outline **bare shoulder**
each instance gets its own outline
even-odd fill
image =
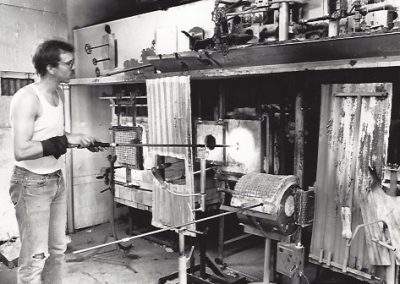
[[[18,109],[18,113],[25,112],[30,114],[34,114],[36,115],[38,111],[39,101],[39,100],[35,92],[30,85],[28,85],[24,87],[17,91],[17,93],[13,96],[11,104],[11,114],[15,114]]]

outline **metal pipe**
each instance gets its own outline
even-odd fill
[[[385,3],[387,2],[383,2],[379,3],[367,4],[360,7],[360,12],[363,13],[367,13],[382,10],[395,10],[395,8],[390,4]]]
[[[96,249],[104,247],[115,244],[129,241],[135,239],[140,238],[151,235],[156,234],[170,230],[181,229],[189,225],[199,223],[213,219],[228,215],[234,214],[246,210],[261,206],[263,205],[263,203],[259,203],[257,204],[248,206],[240,208],[236,211],[232,211],[226,212],[211,216],[196,220],[179,225],[174,226],[157,230],[139,235],[128,237],[115,241],[110,242],[95,246],[79,250],[73,252],[73,254],[77,254]]]
[[[329,21],[328,33],[328,37],[337,37],[339,34],[339,20],[333,19]]]
[[[364,228],[381,222],[384,224],[386,223],[382,220],[377,220],[372,222],[359,225],[356,227],[350,239],[347,240],[345,249],[345,253],[342,266],[342,270],[343,272],[347,272],[347,268],[349,259],[350,251],[351,244],[360,229],[360,228]]]
[[[264,262],[264,269],[263,284],[269,284],[270,282],[270,263],[271,245],[271,239],[267,237],[265,239],[265,243]]]
[[[393,250],[389,250],[389,251],[391,262],[390,266],[387,267],[386,272],[385,283],[388,284],[393,284],[398,283],[396,280],[397,276],[396,267],[396,256]]]
[[[186,284],[187,282],[187,276],[186,269],[187,271],[186,263],[187,261],[185,253],[185,234],[184,236],[183,232],[179,232],[179,283],[182,284]]]
[[[155,144],[149,143],[145,144],[127,143],[112,143],[96,142],[91,146],[96,147],[207,147],[207,148],[211,145],[201,144]],[[212,147],[238,147],[238,145],[231,145],[215,144],[217,145],[212,145]],[[81,145],[74,144],[70,144],[69,143],[68,148],[79,148],[80,146]]]
[[[288,40],[289,34],[289,3],[287,2],[282,2],[281,4],[280,2],[279,15],[279,41],[284,41]]]
[[[195,171],[194,170],[193,175],[199,174],[200,172],[200,175],[202,171],[200,169],[199,171]],[[205,171],[207,171],[215,169],[215,168],[213,165],[212,167],[206,168]]]
[[[203,213],[205,211],[206,205],[206,159],[204,155],[200,160],[200,191],[201,195],[200,200],[200,209]],[[204,148],[203,151],[205,152]]]
[[[153,66],[152,64],[146,64],[146,65],[131,67],[120,70],[116,70],[116,71],[109,72],[101,76],[109,76],[118,74],[131,71],[142,69]]]
[[[299,182],[300,187],[304,189],[304,149],[305,145],[304,130],[304,121],[305,117],[304,102],[304,96],[302,90],[297,92],[295,102],[295,129],[294,152],[294,174],[298,176]]]

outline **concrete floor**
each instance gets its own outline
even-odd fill
[[[159,278],[170,274],[178,270],[178,254],[169,247],[143,239],[136,239],[131,242],[132,248],[126,251],[118,250],[115,245],[77,255],[70,252],[113,240],[108,237],[110,232],[108,223],[80,231],[70,236],[72,240],[68,248],[66,257],[67,261],[64,280],[64,284],[121,284],[125,283],[140,284],[147,284],[158,283]],[[242,243],[246,249],[239,250],[235,249],[227,249],[224,261],[228,266],[227,273],[233,275],[239,272],[250,281],[261,281],[263,276],[264,246],[263,240],[252,237]],[[347,279],[325,270],[317,280],[317,268],[311,265],[307,265],[305,272],[308,282],[313,283],[333,284],[338,283],[358,284],[354,279]],[[0,263],[0,284],[16,284],[16,268],[9,269]],[[120,222],[117,227],[119,237],[124,237],[127,225]],[[209,252],[212,258],[216,257],[215,243],[211,243]],[[281,279],[281,283],[291,283],[286,279]],[[308,283],[305,279],[300,283]],[[169,282],[176,284],[177,280]]]

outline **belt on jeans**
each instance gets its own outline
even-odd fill
[[[17,166],[15,166],[16,169],[21,172],[24,172],[41,176],[46,177],[59,177],[63,174],[62,173],[61,169],[54,172],[45,174],[41,174],[35,173],[24,168]]]

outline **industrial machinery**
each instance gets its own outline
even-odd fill
[[[376,284],[384,278],[371,269],[375,264],[387,266],[390,253],[383,252],[384,262],[370,262],[365,252],[379,243],[379,251],[393,247],[385,240],[373,237],[371,246],[361,229],[347,241],[341,235],[345,222],[341,222],[340,201],[349,192],[369,194],[365,166],[366,162],[383,163],[390,117],[392,84],[374,81],[389,82],[395,76],[390,73],[400,66],[398,44],[400,36],[397,18],[398,2],[356,1],[253,1],[196,1],[188,23],[174,21],[187,16],[187,11],[159,13],[153,19],[161,20],[150,29],[147,15],[110,24],[119,42],[126,41],[125,45],[118,45],[118,62],[130,65],[152,64],[158,72],[126,72],[122,69],[110,70],[99,65],[101,76],[81,83],[78,78],[76,87],[90,94],[95,91],[102,103],[104,114],[111,109],[111,146],[116,157],[115,178],[115,201],[133,208],[150,211],[157,222],[152,225],[161,228],[149,234],[172,230],[178,233],[180,242],[179,273],[170,276],[181,277],[181,283],[191,280],[207,281],[206,266],[212,266],[217,278],[225,277],[218,267],[206,254],[204,243],[207,233],[206,226],[195,226],[220,217],[219,236],[220,251],[244,236],[224,236],[224,220],[236,216],[245,233],[265,238],[264,283],[274,282],[275,272],[288,276],[296,284],[303,275],[305,257],[319,265]],[[201,274],[188,271],[186,263],[192,254],[185,252],[185,236],[196,237],[201,244],[200,264],[189,267],[199,269]],[[363,221],[357,202],[371,199],[349,198],[354,213],[353,227],[369,229],[383,222],[371,215],[373,225]],[[398,168],[385,168],[384,184],[394,195],[397,191]],[[75,36],[78,46],[84,47],[86,42],[94,42],[87,49],[95,53],[108,47],[93,44],[101,41],[97,38],[87,39],[88,32]],[[81,76],[93,76],[92,56],[85,53],[80,57]],[[301,239],[310,231],[302,229],[313,224],[313,247],[307,256]],[[148,28],[148,32],[127,33],[127,26]],[[389,72],[370,75],[371,69],[390,66]],[[193,22],[202,7],[202,19]],[[354,80],[349,79],[354,68],[357,72]],[[204,217],[217,209],[224,212]],[[218,264],[225,265],[222,252]],[[162,54],[161,50],[173,50],[171,54]],[[144,62],[145,53],[152,55]],[[123,242],[140,236],[115,241]],[[158,28],[161,21],[166,27]]]
[[[303,191],[299,186],[297,177],[292,175],[290,176],[273,175],[261,173],[249,173],[240,178],[232,192],[231,206],[222,205],[220,209],[234,212],[236,206],[240,208],[248,204],[252,204],[255,202],[262,202],[263,206],[241,212],[237,214],[244,227],[244,232],[260,236],[265,238],[264,278],[263,283],[270,283],[270,278],[274,276],[274,270],[291,278],[302,276],[304,265],[304,248],[300,240],[291,242],[288,236],[292,235],[295,231],[311,224],[312,220],[314,201],[314,191]],[[271,263],[271,239],[278,241],[276,259]]]

